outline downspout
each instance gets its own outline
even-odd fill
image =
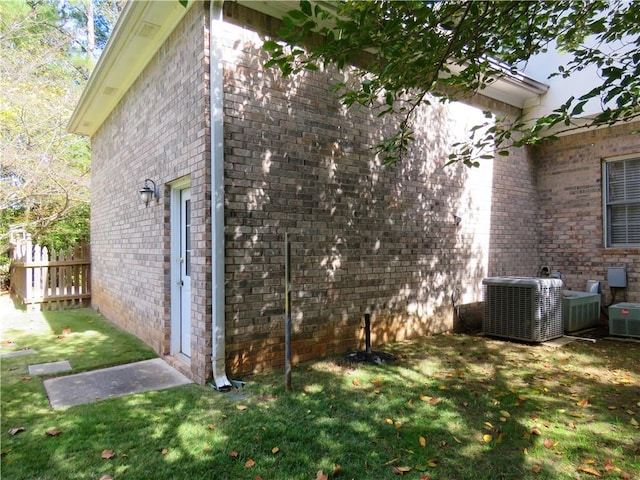
[[[212,362],[213,386],[219,390],[225,390],[233,386],[226,376],[225,365],[225,293],[224,270],[225,266],[224,231],[224,176],[223,111],[223,76],[222,51],[218,37],[219,27],[223,18],[223,0],[210,1],[209,18],[210,103],[210,143],[211,195],[212,281]]]

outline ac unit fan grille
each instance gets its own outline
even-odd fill
[[[483,280],[483,290],[485,303],[484,310],[483,330],[485,334],[519,340],[537,342],[543,342],[563,335],[562,310],[562,285],[559,280],[549,284],[543,279],[519,279],[505,278],[502,282],[499,277]]]

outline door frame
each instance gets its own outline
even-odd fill
[[[191,187],[190,177],[186,176],[171,183],[170,230],[170,283],[171,299],[170,303],[171,307],[170,336],[170,355],[179,357],[187,363],[190,363],[190,358],[181,354],[180,343],[181,317],[181,291],[180,287],[181,271],[180,259],[181,241],[181,192],[185,189]]]

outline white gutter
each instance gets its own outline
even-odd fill
[[[219,390],[233,387],[225,373],[225,283],[224,270],[225,266],[224,249],[224,188],[223,105],[224,96],[223,89],[223,57],[219,37],[223,16],[222,8],[224,0],[216,0],[210,2],[209,23],[210,85],[210,123],[211,141],[210,146],[211,190],[212,286],[212,360],[213,386]]]

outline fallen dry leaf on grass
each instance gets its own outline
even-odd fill
[[[323,470],[319,470],[316,475],[315,480],[328,480],[328,475],[326,474],[324,474]]]
[[[578,470],[598,477],[602,477],[602,475],[599,471],[592,467],[586,465],[582,465],[578,467]]]
[[[111,475],[105,474],[100,477],[100,480],[113,480],[113,477]]]
[[[8,432],[9,435],[13,435],[12,436],[25,431],[25,428],[23,427],[14,427],[16,428],[11,428]]]
[[[256,465],[255,464],[256,462],[252,459],[248,459],[245,463],[245,467],[247,468],[251,468]]]
[[[393,469],[392,470],[395,475],[399,475],[401,476],[411,471],[411,467],[405,466],[401,466],[399,467],[395,466],[391,468]]]
[[[51,429],[46,432],[46,434],[49,436],[57,436],[61,434],[63,432],[57,429]]]
[[[114,457],[115,456],[115,452],[114,451],[109,449],[106,449],[102,451],[101,456],[102,459],[110,459]]]

